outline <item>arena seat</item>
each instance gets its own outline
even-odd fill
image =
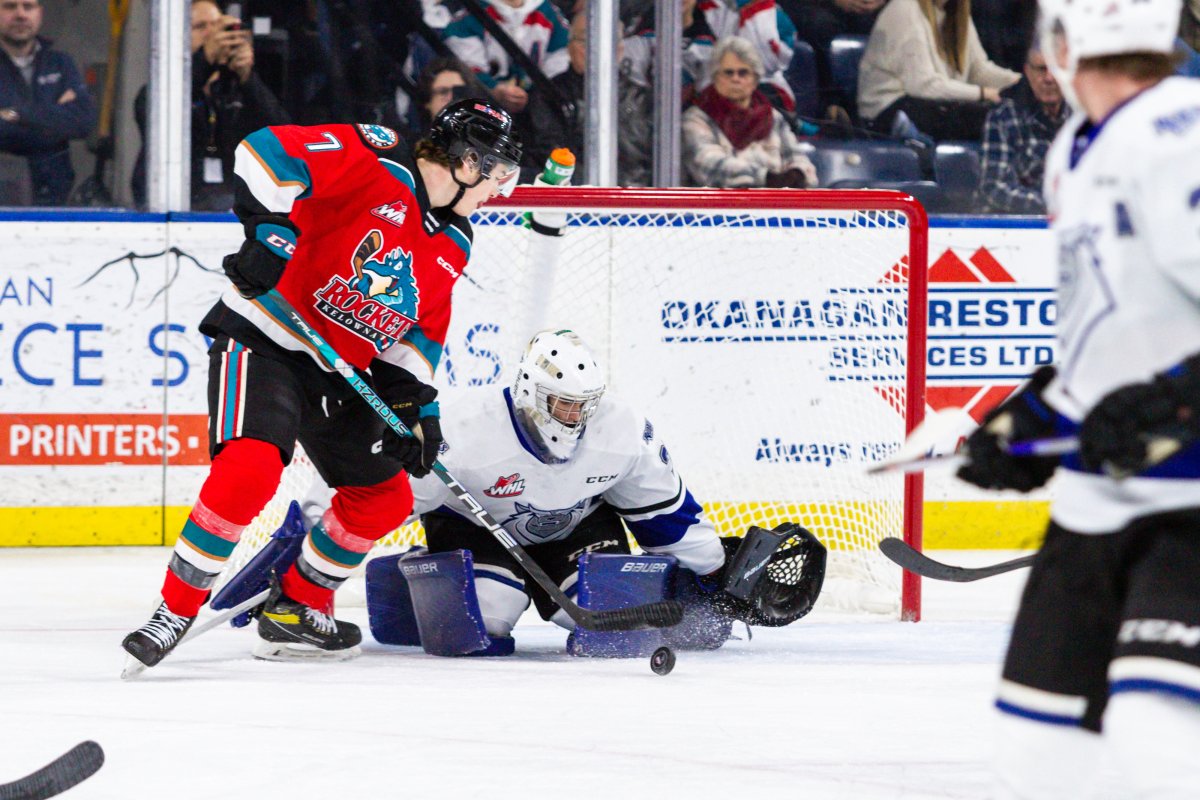
[[[857,91],[859,67],[866,46],[867,36],[846,34],[835,36],[830,42],[830,64],[831,78],[834,85],[852,105],[847,109],[854,120],[858,120],[857,107]]]
[[[981,147],[979,143],[968,141],[957,141],[939,143],[934,152],[934,175],[936,181],[946,195],[947,211],[955,213],[972,213],[976,207],[975,197],[981,178]]]
[[[881,181],[918,181],[923,178],[918,156],[914,150],[899,143],[849,140],[818,144],[808,155],[816,167],[821,186],[835,188],[843,181],[862,181],[866,185],[874,186]],[[864,188],[858,186],[846,188]]]
[[[793,56],[784,74],[796,100],[796,112],[800,117],[814,118],[820,116],[822,112],[819,105],[818,83],[815,52],[810,44],[799,39],[795,44]]]

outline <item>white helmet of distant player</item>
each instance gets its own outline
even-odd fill
[[[1047,64],[1069,103],[1077,109],[1081,108],[1072,83],[1080,60],[1085,58],[1143,52],[1169,54],[1173,52],[1182,8],[1182,0],[1041,0],[1040,32],[1042,48]]]
[[[559,462],[569,460],[589,420],[594,413],[605,390],[604,376],[592,353],[576,333],[569,330],[546,330],[538,333],[532,338],[518,367],[512,397],[517,417],[525,432],[541,450],[546,461]]]

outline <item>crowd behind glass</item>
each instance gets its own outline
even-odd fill
[[[1025,0],[928,0],[682,0],[681,175],[686,186],[899,189],[915,194],[933,213],[1042,214],[1041,179],[1044,151],[1069,112],[1032,34],[1035,4]],[[191,208],[200,211],[227,211],[231,204],[232,153],[239,140],[262,125],[377,122],[418,138],[441,108],[457,97],[489,96],[513,113],[526,146],[523,181],[536,177],[551,150],[564,145],[582,157],[587,33],[586,0],[196,0],[190,3],[191,91]],[[146,89],[118,91],[117,76],[150,47],[124,28],[132,0],[0,0],[0,206],[146,206]],[[649,186],[653,176],[655,25],[651,0],[621,0],[618,57],[618,184]],[[1185,4],[1178,42],[1181,74],[1198,74],[1194,48],[1200,41],[1200,0]],[[117,44],[104,60],[95,33],[108,30]],[[93,43],[87,54],[72,53],[71,43]]]

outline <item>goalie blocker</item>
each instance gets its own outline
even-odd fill
[[[685,615],[682,624],[666,630],[603,633],[576,628],[567,641],[570,654],[584,656],[643,657],[664,644],[677,649],[717,649],[725,642],[735,619],[750,625],[779,627],[806,616],[818,598],[824,580],[826,549],[810,532],[791,522],[770,530],[752,527],[745,538],[727,537],[721,540],[728,555],[724,569],[702,580],[668,556],[640,556],[588,553],[579,559],[578,587],[580,605],[595,610],[607,610],[666,599],[677,599],[684,603]],[[431,655],[510,655],[515,648],[511,636],[488,636],[475,592],[474,569],[470,551],[462,550],[432,554],[420,550],[375,560],[367,568],[367,598],[372,635],[383,644],[421,646]]]

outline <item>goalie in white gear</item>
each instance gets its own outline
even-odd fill
[[[723,591],[727,550],[738,565],[740,537],[720,538],[675,469],[667,449],[650,421],[606,390],[603,372],[586,346],[573,331],[561,330],[537,333],[528,346],[511,387],[482,386],[463,391],[447,401],[441,462],[568,595],[574,597],[578,560],[584,553],[630,553],[625,525],[643,550],[652,555],[670,555],[700,578],[719,613],[755,624],[784,625],[806,614],[819,594],[824,565],[824,548],[805,530],[797,528],[797,547],[804,550],[805,564],[791,585],[766,588],[755,612]],[[479,608],[489,637],[507,637],[532,600],[542,617],[571,630],[575,624],[522,569],[439,478],[432,475],[413,481],[414,512],[423,522],[430,553],[471,550]],[[328,508],[329,490],[317,479],[302,507],[311,526]],[[819,562],[808,554],[820,549]]]
[[[1180,798],[1198,796],[1196,754],[1200,749],[1200,402],[1200,82],[1172,76],[1180,0],[1042,0],[1043,53],[1075,112],[1062,128],[1047,156],[1045,191],[1059,254],[1058,365],[1038,370],[1030,384],[991,413],[966,444],[968,459],[959,476],[982,487],[1030,490],[1057,474],[1049,528],[1028,580],[1013,629],[996,705],[1000,712],[997,769],[1000,796],[1026,798],[1095,797],[1098,763],[1117,763],[1128,786],[1103,788],[1119,797]],[[1064,457],[1022,458],[1007,454],[1007,442],[1077,434],[1081,451]]]

